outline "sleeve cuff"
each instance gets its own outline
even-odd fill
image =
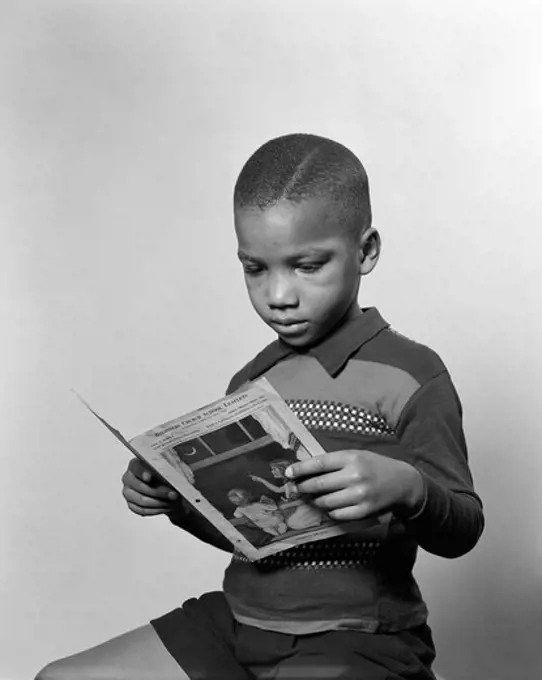
[[[418,505],[414,510],[412,514],[407,517],[408,521],[416,520],[418,518],[423,514],[426,508],[428,500],[428,487],[427,478],[421,471],[417,470],[421,477],[423,484],[423,489],[422,493],[421,500]]]
[[[424,488],[423,499],[419,508],[416,509],[414,513],[406,518],[409,523],[415,522],[424,524],[426,519],[430,517],[440,525],[449,512],[449,499],[448,497],[449,491],[433,479],[421,471],[419,471],[422,477]]]

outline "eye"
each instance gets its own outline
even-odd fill
[[[245,274],[245,275],[254,276],[259,274],[263,271],[263,267],[261,265],[245,263],[244,265],[243,263],[243,270]]]
[[[303,273],[312,273],[316,272],[321,269],[324,263],[322,262],[317,262],[313,263],[300,263],[296,266],[298,270]]]

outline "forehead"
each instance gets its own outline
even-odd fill
[[[328,200],[321,198],[311,198],[298,203],[287,201],[281,201],[263,210],[256,207],[239,208],[235,210],[235,226],[240,248],[242,251],[263,248],[297,249],[305,247],[321,245],[329,241],[344,240],[347,236],[347,231],[341,223],[336,207]]]

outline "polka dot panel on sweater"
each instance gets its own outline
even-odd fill
[[[254,563],[258,568],[277,569],[291,569],[295,570],[306,569],[318,570],[343,569],[373,566],[375,556],[381,544],[381,541],[370,541],[341,538],[308,543],[297,546],[261,559]],[[234,552],[234,561],[251,562],[242,553]]]
[[[360,407],[329,401],[305,400],[287,400],[288,405],[305,427],[312,430],[321,430],[331,432],[342,432],[374,436],[393,437],[395,433],[394,429],[389,426],[384,418],[380,415],[372,413]]]

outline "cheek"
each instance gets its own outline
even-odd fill
[[[323,303],[336,298],[340,298],[351,287],[350,282],[351,277],[342,271],[334,271],[325,276],[305,282],[304,289],[306,298],[311,298],[317,304],[319,302]]]
[[[340,270],[332,273],[328,276],[318,281],[318,284],[306,289],[306,300],[310,300],[313,307],[328,311],[330,307],[340,306],[349,302],[355,293],[358,283],[358,278],[354,270]]]
[[[245,277],[244,280],[246,288],[248,293],[251,298],[258,296],[258,290],[262,287],[259,286],[257,281],[251,278]]]
[[[348,257],[348,261],[334,272],[333,280],[330,281],[330,285],[338,295],[342,293],[347,294],[355,289],[358,284],[360,276],[359,267],[357,261]]]
[[[249,298],[254,308],[257,309],[261,308],[264,304],[263,299],[262,286],[254,282],[245,280],[246,287]]]

